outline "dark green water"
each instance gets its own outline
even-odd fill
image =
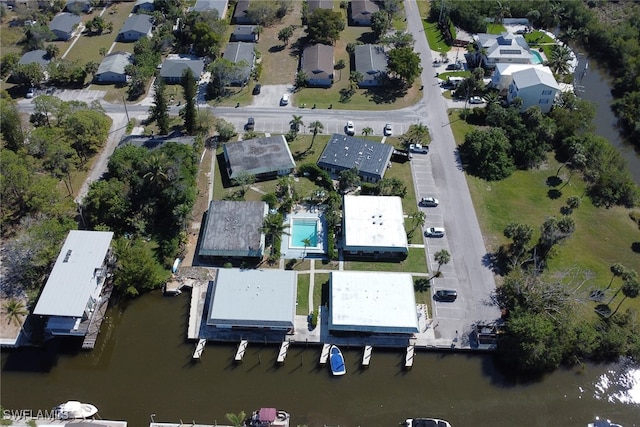
[[[242,364],[233,364],[235,346],[208,344],[200,362],[192,363],[190,358],[196,344],[185,341],[189,294],[168,298],[153,293],[130,303],[125,307],[111,307],[94,352],[75,352],[52,344],[47,349],[10,351],[2,353],[1,404],[6,409],[47,410],[59,403],[74,399],[96,404],[103,419],[126,419],[131,427],[147,426],[153,413],[156,421],[227,424],[225,413],[249,412],[262,406],[273,406],[292,413],[292,426],[395,426],[409,416],[430,416],[446,418],[454,427],[513,426],[583,426],[596,415],[610,418],[626,426],[640,426],[640,372],[623,365],[588,366],[583,370],[563,370],[530,384],[512,384],[498,373],[490,356],[418,352],[412,371],[403,370],[404,356],[401,350],[384,352],[374,349],[371,365],[366,371],[359,368],[360,349],[345,350],[348,374],[341,378],[332,378],[327,367],[318,368],[319,347],[291,347],[284,366],[275,366],[278,347],[250,344]],[[614,394],[632,386],[622,384],[625,380],[633,382],[632,373],[638,377],[632,390],[620,396]],[[635,403],[621,403],[626,399],[635,399]]]

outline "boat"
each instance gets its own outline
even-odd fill
[[[346,374],[346,369],[343,356],[340,350],[336,345],[332,345],[330,349],[330,365],[332,372],[334,376],[340,376]]]
[[[287,412],[273,408],[261,408],[258,410],[254,411],[247,424],[252,427],[289,427],[290,416]]]
[[[602,420],[598,417],[596,417],[594,422],[589,423],[588,422],[587,427],[624,427],[621,425],[616,423],[612,423],[610,420],[606,419],[607,420]]]
[[[444,420],[435,418],[410,418],[406,419],[404,425],[408,427],[451,427],[450,423]]]
[[[98,409],[93,405],[79,402],[80,401],[68,401],[59,405],[54,408],[54,412],[57,418],[62,420],[71,419],[76,419],[87,418],[91,417],[97,413]]]

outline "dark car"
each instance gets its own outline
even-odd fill
[[[463,67],[462,63],[458,63],[460,62],[456,63],[455,63],[447,65],[446,70],[462,70],[463,68]]]
[[[249,117],[247,122],[245,126],[245,130],[254,130],[255,125],[255,121],[253,117]]]
[[[457,291],[453,290],[440,290],[436,291],[435,296],[438,301],[451,302],[455,301],[457,298]]]
[[[257,95],[261,93],[261,84],[256,84],[253,89],[253,95]]]

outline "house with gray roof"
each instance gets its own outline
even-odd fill
[[[191,69],[191,71],[196,80],[199,80],[205,65],[203,59],[197,57],[186,55],[171,55],[166,58],[162,64],[160,71],[160,76],[166,83],[173,84],[177,84],[181,82],[182,76],[186,69]]]
[[[317,9],[324,9],[333,10],[333,1],[331,0],[307,0],[306,5],[307,13],[310,14]]]
[[[286,335],[294,332],[297,294],[297,271],[270,269],[261,270],[249,269],[218,269],[215,280],[211,283],[209,305],[209,309],[206,315],[206,326],[214,333],[219,330],[230,339],[237,340],[243,334],[254,332],[269,333],[269,337],[263,336],[265,340],[282,342]],[[280,338],[275,338],[272,334],[280,334]]]
[[[334,47],[322,44],[314,44],[304,48],[302,56],[301,69],[306,75],[307,79],[306,81],[308,86],[321,87],[332,87],[334,76]]]
[[[257,30],[257,26],[253,25],[236,25],[230,37],[230,41],[235,42],[246,42],[253,43],[257,42],[259,38],[259,34]]]
[[[317,163],[319,167],[333,174],[337,174],[345,170],[356,168],[360,177],[363,181],[375,183],[382,179],[389,164],[393,151],[393,147],[389,144],[384,144],[370,141],[350,136],[338,134],[333,134],[322,153]]]
[[[48,26],[49,28],[54,34],[56,38],[55,40],[61,40],[65,41],[70,39],[76,27],[80,24],[81,20],[80,16],[70,13],[64,12],[56,15],[51,21]]]
[[[152,15],[142,14],[136,14],[128,17],[118,34],[117,40],[123,42],[134,42],[145,36],[152,37],[153,19]]]
[[[42,316],[46,318],[46,332],[54,335],[83,336],[87,333],[89,324],[101,299],[101,294],[107,278],[113,266],[112,252],[110,247],[114,232],[72,230],[68,234],[34,309],[33,314],[37,316]]]
[[[194,6],[189,11],[196,12],[209,12],[216,11],[219,19],[224,19],[227,13],[228,5],[228,0],[197,0]]]
[[[556,95],[560,88],[554,77],[550,67],[532,67],[523,70],[517,71],[512,74],[512,81],[508,88],[507,97],[507,102],[511,103],[516,98],[520,98],[522,102],[520,109],[521,113],[531,107],[538,106],[543,113],[548,113],[552,108]]]
[[[37,63],[44,69],[47,67],[51,60],[51,59],[45,50],[38,49],[40,50],[35,50],[24,53],[17,64],[21,65],[33,63]]]
[[[71,13],[79,14],[80,13],[90,13],[93,9],[92,5],[91,0],[67,0],[65,7],[65,10]]]
[[[371,0],[350,0],[350,12],[349,16],[350,20],[350,25],[361,26],[371,26],[371,19],[372,14],[379,11],[379,8],[377,4]]]
[[[153,12],[155,9],[154,0],[137,0],[135,4],[134,5],[132,12],[134,13],[147,12]]]
[[[247,14],[250,4],[250,0],[238,0],[234,12],[232,19],[232,22],[236,24],[257,24]]]
[[[517,64],[531,64],[540,62],[537,57],[533,54],[528,44],[522,35],[511,34],[506,31],[499,35],[482,33],[474,36],[474,40],[477,48],[476,52],[472,54],[475,62],[486,68],[495,68],[496,64],[502,63]]]
[[[362,74],[363,79],[359,84],[360,88],[381,86],[387,74],[387,68],[388,58],[382,46],[367,44],[356,46],[354,52],[355,66],[355,70]]]
[[[127,83],[127,75],[125,71],[126,67],[133,64],[132,54],[128,52],[115,52],[104,57],[98,68],[94,80],[98,83]]]
[[[229,178],[233,180],[241,174],[248,174],[255,177],[259,180],[269,179],[278,176],[287,175],[292,172],[295,167],[295,162],[284,135],[270,137],[258,138],[229,143],[223,145],[223,153]]]
[[[230,258],[262,258],[265,246],[265,236],[261,229],[264,219],[268,212],[268,205],[261,201],[240,201],[214,200],[210,202],[199,248],[198,255],[204,259],[213,259],[217,257]]]
[[[241,86],[247,83],[250,77],[252,71],[255,64],[256,56],[254,49],[254,44],[241,42],[229,42],[223,54],[223,57],[228,60],[237,65],[237,70],[236,75],[231,78],[230,84],[232,85]]]

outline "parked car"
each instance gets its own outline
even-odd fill
[[[437,207],[439,204],[439,200],[433,197],[426,197],[421,199],[419,203],[419,206],[428,207]]]
[[[418,153],[427,154],[429,150],[428,146],[424,146],[420,144],[410,144],[409,149],[410,152]]]
[[[473,96],[469,99],[469,103],[472,104],[482,104],[485,102],[483,98],[479,96]]]
[[[285,106],[289,104],[289,94],[283,94],[281,100],[280,99],[280,104],[281,106]]]
[[[26,94],[26,98],[34,98],[35,94],[35,90],[32,86],[32,88],[30,88]]]
[[[245,126],[245,130],[254,130],[255,126],[255,121],[253,117],[249,117],[247,122]]]
[[[445,229],[440,227],[431,227],[426,229],[424,233],[425,237],[438,237],[436,238],[444,237],[445,233]]]
[[[455,301],[457,298],[457,291],[453,290],[443,290],[445,289],[436,291],[435,296],[438,301],[451,302]]]
[[[346,134],[351,136],[355,134],[355,127],[353,122],[352,121],[348,121],[345,130]]]
[[[458,63],[454,63],[447,65],[446,70],[462,70],[463,68],[463,66],[461,62],[456,62]]]
[[[261,84],[256,84],[253,89],[253,95],[257,95],[261,93]]]
[[[384,127],[383,132],[385,136],[391,136],[393,132],[393,129],[391,124],[386,124]]]

